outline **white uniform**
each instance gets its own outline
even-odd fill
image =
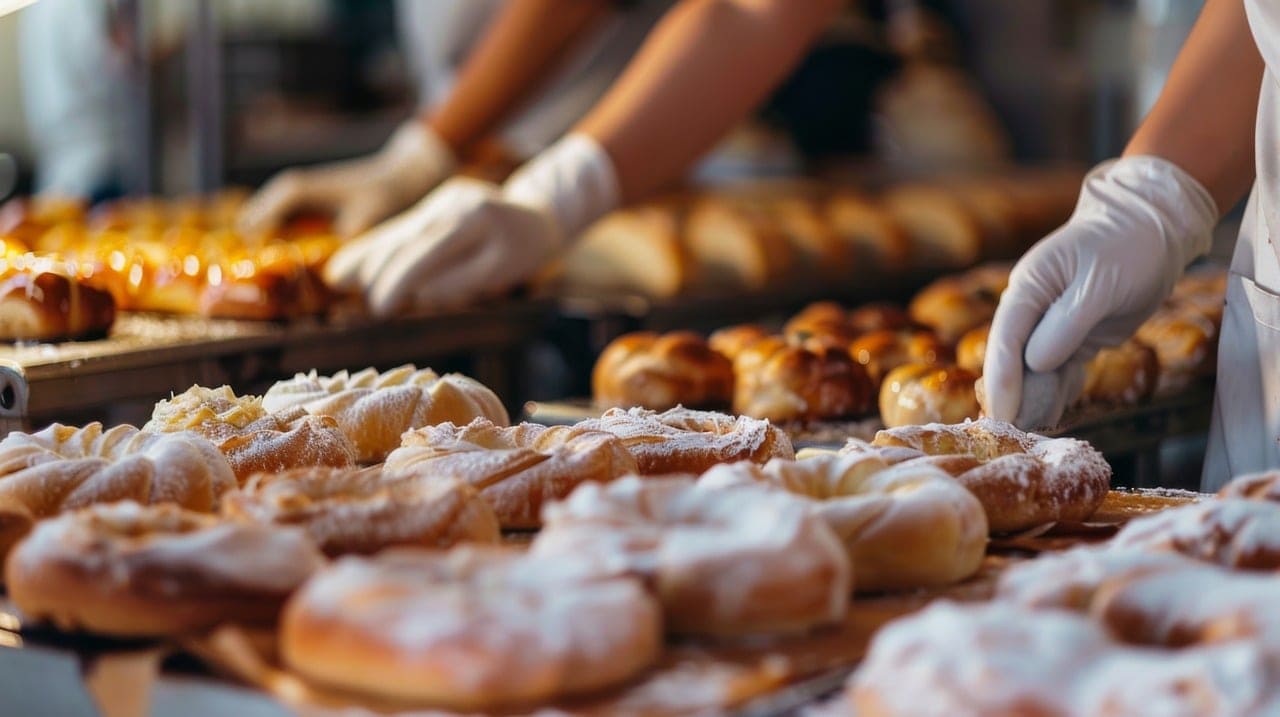
[[[507,148],[522,157],[530,157],[550,145],[586,113],[614,82],[664,12],[673,4],[674,0],[643,0],[615,12],[566,58],[544,87],[498,132]],[[429,107],[441,101],[453,86],[456,72],[501,5],[501,0],[401,0],[396,5],[398,26],[410,65],[419,82],[421,104]]]
[[[1280,4],[1274,0],[1245,0],[1250,27],[1267,67],[1261,89],[1256,131],[1257,179],[1245,213],[1231,269],[1219,353],[1217,388],[1208,452],[1202,480],[1202,490],[1215,490],[1236,475],[1280,466]]]

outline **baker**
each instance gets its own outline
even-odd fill
[[[1079,367],[1101,347],[1119,344],[1156,310],[1190,262],[1209,250],[1212,230],[1220,214],[1233,206],[1252,187],[1230,271],[1218,362],[1217,391],[1201,489],[1214,491],[1234,475],[1280,466],[1280,245],[1280,84],[1280,4],[1267,0],[1208,0],[1172,71],[1160,97],[1119,158],[1099,165],[1086,176],[1075,212],[1065,225],[1041,241],[1017,263],[993,321],[984,366],[987,412],[1005,421],[1028,415],[1032,375],[1056,378],[1058,408],[1078,385]]]

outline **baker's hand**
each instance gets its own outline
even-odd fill
[[[379,151],[367,157],[309,168],[285,170],[274,177],[248,201],[240,216],[240,229],[248,234],[262,233],[279,225],[293,213],[304,209],[333,215],[335,231],[344,236],[353,236],[411,205],[452,173],[456,163],[454,154],[445,142],[421,120],[411,119],[402,125]]]
[[[1207,190],[1189,175],[1165,159],[1137,155],[1103,163],[1086,176],[1075,212],[1065,225],[1035,245],[1016,265],[993,320],[984,366],[985,412],[994,418],[1009,421],[1036,414],[1051,425],[1075,396],[1056,394],[1080,391],[1079,368],[1101,348],[1121,344],[1159,307],[1189,263],[1209,249],[1218,210]],[[1044,401],[1048,407],[1024,406],[1024,366],[1032,372],[1060,374],[1046,384],[1058,387]],[[1025,400],[1035,401],[1027,390]]]
[[[342,247],[325,266],[325,279],[341,290],[363,292],[374,315],[387,316],[408,309],[427,309],[457,306],[510,290],[530,278],[569,243],[584,227],[617,205],[617,179],[610,160],[594,139],[581,135],[570,135],[519,169],[503,187],[468,178],[451,179],[407,211]]]

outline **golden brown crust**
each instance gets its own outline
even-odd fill
[[[448,476],[397,475],[377,466],[363,469],[316,467],[252,476],[241,490],[231,492],[222,500],[222,512],[225,517],[267,524],[302,527],[322,551],[331,556],[350,553],[370,554],[387,547],[411,545],[430,548],[448,548],[459,542],[497,543],[500,538],[499,523],[492,509],[468,483]]]
[[[773,335],[761,326],[753,324],[744,324],[720,329],[712,333],[708,340],[709,347],[732,362],[745,348],[758,341]]]
[[[470,483],[493,508],[503,528],[523,529],[540,527],[542,507],[548,502],[565,497],[581,482],[607,482],[637,470],[636,462],[621,441],[610,433],[567,426],[548,427],[526,422],[509,428],[496,425],[486,419],[478,418],[465,426],[446,424],[405,432],[402,446],[387,457],[386,469],[399,473],[458,478]]]
[[[845,350],[822,347],[808,348],[790,345],[782,338],[770,337],[753,343],[744,349],[734,361],[735,385],[733,406],[736,413],[780,422],[825,420],[863,415],[871,409],[874,387],[865,369],[854,361]]]
[[[115,301],[109,293],[94,287],[79,277],[38,267],[42,264],[49,264],[52,270],[52,262],[37,260],[30,269],[12,269],[0,278],[0,341],[53,341],[106,335],[114,323],[116,310]]]
[[[665,334],[641,332],[621,336],[609,344],[596,362],[592,376],[593,394],[596,405],[603,407],[627,407],[638,406],[662,411],[680,405],[695,407],[726,406],[732,398],[733,384],[732,364],[726,357],[712,350],[705,339],[693,332],[679,331]]]
[[[32,620],[52,622],[63,630],[80,630],[117,636],[153,636],[174,635],[207,629],[225,621],[271,625],[288,595],[323,562],[323,558],[301,531],[223,522],[212,516],[186,511],[173,505],[141,506],[131,501],[90,507],[42,522],[14,550],[6,564],[6,582],[12,601]]]
[[[892,370],[882,380],[879,395],[879,406],[882,420],[887,427],[909,426],[930,423],[955,423],[978,417],[981,412],[975,389],[976,375],[958,367],[943,364],[907,363]]]
[[[990,330],[990,323],[986,323],[981,326],[970,330],[963,334],[956,346],[955,354],[957,366],[977,375],[983,375],[985,356]]]
[[[848,350],[852,358],[865,369],[875,385],[879,386],[890,371],[906,363],[918,363],[928,365],[947,363],[951,357],[951,352],[932,332],[919,330],[878,330],[864,334],[850,344]]]
[[[944,342],[954,344],[967,332],[988,322],[993,318],[1000,296],[1008,285],[1009,265],[993,264],[975,268],[961,274],[944,277],[932,283],[915,295],[908,308],[912,320],[935,331]]]
[[[858,193],[847,191],[840,191],[831,196],[825,205],[825,215],[833,230],[853,248],[860,266],[887,272],[901,272],[909,268],[914,247],[910,237],[902,222],[879,204]]]
[[[627,410],[611,409],[600,418],[580,422],[576,427],[584,430],[605,431],[618,437],[633,456],[642,475],[699,474],[720,463],[743,461],[763,463],[773,458],[795,458],[792,443],[785,433],[768,422],[744,416],[733,417],[720,413],[679,408],[660,413],[639,408]]]
[[[1161,309],[1138,328],[1134,337],[1155,351],[1159,365],[1159,377],[1156,389],[1157,395],[1167,395],[1182,390],[1198,378],[1212,375],[1216,366],[1217,327],[1199,311],[1175,304]]]
[[[790,244],[778,225],[768,214],[755,207],[706,195],[696,200],[688,210],[684,228],[684,241],[699,268],[699,282],[709,289],[717,290],[729,289],[752,292],[767,290],[787,283],[792,277],[794,257]]]
[[[1104,405],[1135,405],[1149,400],[1155,394],[1159,373],[1159,363],[1155,351],[1136,339],[1131,339],[1116,347],[1103,349],[1086,365],[1084,387],[1080,399],[1080,403]]]

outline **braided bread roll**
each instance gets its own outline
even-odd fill
[[[378,463],[400,445],[401,434],[412,429],[449,423],[464,425],[476,418],[483,418],[502,426],[509,425],[509,417],[499,398],[488,388],[474,379],[455,373],[441,376],[429,368],[420,369],[408,364],[380,373],[370,367],[354,373],[340,371],[331,376],[319,376],[313,371],[276,384],[263,396],[262,406],[267,411],[275,414],[299,407],[311,415],[332,417],[356,448],[357,460],[362,463]]]
[[[750,344],[739,353],[733,363],[735,379],[733,407],[735,413],[781,422],[818,420],[843,418],[865,414],[872,408],[874,388],[866,370],[852,359],[845,350],[818,346],[813,349],[790,345],[781,337],[769,337]]]
[[[145,504],[171,502],[194,511],[209,512],[215,509],[222,494],[237,486],[235,475],[226,458],[210,442],[190,433],[153,434],[125,425],[106,430],[96,421],[81,428],[56,424],[36,433],[11,432],[0,444],[0,559],[35,520],[97,503],[130,500]]]
[[[503,528],[539,528],[542,508],[545,503],[565,497],[582,482],[606,482],[637,471],[636,462],[620,440],[608,433],[564,426],[550,427],[528,423],[506,428],[483,418],[477,418],[463,427],[448,423],[405,433],[402,446],[388,456],[385,466],[389,471],[424,475],[439,479],[458,478],[470,483],[493,508]]]

